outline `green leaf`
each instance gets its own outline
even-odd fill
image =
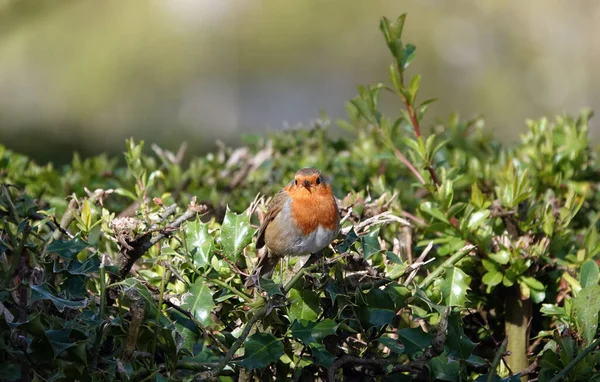
[[[354,229],[355,228],[352,228],[345,237],[343,242],[336,247],[336,252],[341,253],[347,252],[351,247],[359,238]]]
[[[490,210],[481,210],[472,214],[469,219],[468,226],[467,224],[468,229],[472,231],[479,227],[482,223],[483,224],[490,214]]]
[[[203,268],[210,264],[210,257],[213,244],[213,239],[208,230],[208,224],[201,222],[199,218],[196,221],[188,222],[185,228],[185,234],[186,246],[192,257],[193,263],[197,268]]]
[[[446,346],[449,352],[449,355],[462,360],[467,360],[471,355],[477,344],[471,341],[466,335],[463,329],[464,325],[460,315],[458,312],[453,312],[448,318],[448,332],[446,342]]]
[[[316,363],[326,368],[330,367],[335,360],[335,356],[328,351],[323,344],[318,343],[314,343],[310,345],[313,358],[315,359]]]
[[[500,272],[494,271],[489,271],[483,275],[482,282],[486,285],[487,285],[491,287],[495,286],[501,283],[503,278],[503,276]]]
[[[316,342],[321,343],[324,338],[330,335],[335,335],[339,324],[330,319],[328,319],[318,322],[314,322],[303,320],[295,320],[290,328],[293,336],[301,340],[304,344],[309,345]]]
[[[59,312],[63,312],[65,308],[75,309],[86,308],[88,300],[73,301],[60,298],[54,295],[50,292],[45,284],[40,285],[31,285],[30,287],[32,291],[31,298],[31,302],[42,300],[50,300],[54,305]]]
[[[587,344],[589,344],[594,340],[598,325],[598,314],[600,311],[600,285],[589,285],[581,290],[574,300],[573,307],[573,311],[578,332],[583,337]]]
[[[21,371],[20,373],[21,368],[18,364],[8,363],[0,363],[0,380],[7,381],[16,381],[21,380]]]
[[[597,285],[599,280],[600,275],[600,271],[597,263],[593,260],[588,260],[582,265],[580,273],[580,282],[581,286],[585,288],[586,286],[591,285]]]
[[[181,307],[191,312],[194,317],[201,323],[206,326],[215,325],[210,316],[211,312],[216,306],[214,303],[212,296],[213,293],[203,279],[197,279],[194,284],[190,285],[189,292],[184,298]]]
[[[90,202],[87,198],[83,203],[83,205],[81,211],[81,219],[84,225],[86,230],[89,230],[92,224],[92,213],[91,204]]]
[[[379,232],[379,226],[368,233],[368,234],[361,237],[361,243],[364,259],[368,259],[381,250],[378,238]]]
[[[365,305],[361,306],[361,312],[372,326],[383,326],[391,323],[396,313],[394,302],[387,291],[384,291],[373,287],[364,297],[365,299]],[[362,293],[361,291],[356,293]]]
[[[482,209],[485,201],[485,198],[482,192],[476,183],[473,183],[471,187],[471,202],[472,204],[480,209]]]
[[[410,44],[407,44],[403,51],[402,59],[401,62],[402,70],[405,70],[410,64],[414,58],[416,54],[416,46],[412,44],[408,43]]]
[[[70,260],[77,260],[77,254],[90,245],[79,238],[75,238],[72,240],[57,240],[52,242],[48,247],[47,252],[50,253],[55,253],[62,258]]]
[[[505,265],[509,263],[510,259],[510,253],[505,250],[501,250],[496,253],[492,253],[488,254],[488,257],[498,264]]]
[[[470,282],[470,277],[459,268],[455,266],[448,269],[443,280],[440,284],[440,290],[444,300],[445,305],[450,306],[464,306],[466,299],[466,295]]]
[[[388,337],[382,337],[377,340],[377,341],[388,348],[394,353],[399,354],[403,354],[405,349],[404,345],[395,339]]]
[[[455,361],[450,360],[448,356],[443,354],[430,360],[427,367],[431,370],[432,380],[436,380],[449,381],[455,382],[460,380],[459,376],[460,372],[460,363]]]
[[[244,358],[240,363],[241,366],[250,370],[267,367],[271,363],[277,361],[284,353],[283,345],[281,341],[270,333],[255,333],[246,339],[244,346],[245,354]]]
[[[236,262],[241,250],[251,243],[254,234],[256,230],[250,226],[250,217],[246,214],[237,214],[231,211],[227,208],[221,229],[221,241],[225,255],[232,261]]]
[[[421,80],[421,76],[417,74],[412,79],[409,86],[409,90],[410,96],[409,102],[412,106],[414,102],[415,101],[417,93],[419,89]]]
[[[404,344],[405,348],[405,353],[408,354],[411,359],[413,359],[415,355],[424,351],[424,349],[430,345],[433,338],[433,335],[426,333],[419,327],[415,328],[408,328],[402,329],[398,331],[398,339]]]
[[[289,317],[291,321],[296,320],[301,320],[314,321],[322,311],[322,307],[320,305],[320,300],[317,294],[308,289],[301,289],[293,288],[290,292],[289,300],[292,301],[288,311]]]
[[[55,260],[53,267],[53,272],[57,273],[62,272],[66,272],[72,275],[88,275],[99,271],[100,264],[100,260],[97,255],[88,257],[85,261],[81,262],[77,260],[61,262]]]
[[[430,202],[425,202],[420,204],[420,209],[424,212],[433,217],[445,223],[449,224],[449,221],[443,213],[437,208],[433,207],[432,203]]]
[[[535,303],[539,303],[544,300],[545,296],[545,286],[539,281],[532,277],[521,277],[520,281],[522,281],[530,290],[530,296]]]
[[[395,90],[399,92],[402,87],[400,77],[397,66],[395,65],[390,65],[390,79],[393,85]]]
[[[77,345],[77,342],[70,340],[71,329],[63,329],[59,330],[49,330],[45,332],[45,334],[53,350],[54,357],[56,357],[65,350]]]

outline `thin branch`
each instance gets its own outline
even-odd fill
[[[414,374],[418,374],[426,367],[430,360],[441,354],[444,350],[446,339],[448,320],[448,316],[450,313],[450,307],[446,307],[440,321],[439,326],[438,324],[436,335],[432,342],[432,345],[425,350],[421,356],[413,361],[406,364],[398,365],[394,366],[391,373],[402,372],[410,372]]]
[[[232,359],[235,354],[249,335],[254,325],[265,316],[269,309],[269,305],[265,304],[249,319],[243,331],[238,338],[233,344],[227,353],[217,364],[212,370],[198,374],[194,379],[194,381],[204,381],[211,380],[220,374],[222,371]]]
[[[249,335],[254,325],[263,318],[270,312],[272,307],[268,304],[265,304],[249,319],[240,335],[223,358],[219,361],[216,367],[212,370],[198,374],[194,379],[194,381],[203,381],[210,380],[218,376],[231,360],[237,351]],[[319,264],[315,264],[302,269],[287,283],[283,289],[284,293],[288,293],[296,282],[305,274],[317,268]]]
[[[400,151],[400,150],[395,147],[394,147],[393,151],[394,151],[395,156],[404,164],[408,167],[411,172],[415,175],[421,184],[425,184],[425,180],[424,179],[418,171],[412,164]]]
[[[157,234],[153,236],[151,233],[146,233],[131,243],[132,250],[122,248],[121,253],[124,259],[119,272],[118,278],[113,276],[111,283],[123,279],[127,276],[135,262],[140,258],[154,245],[169,235],[168,232],[173,231],[180,227],[183,223],[195,217],[196,215],[204,210],[204,206],[191,203],[186,211]],[[161,219],[165,220],[171,213],[173,205],[166,210]]]
[[[448,268],[452,267],[460,260],[464,257],[468,255],[472,250],[476,248],[473,244],[467,244],[460,250],[445,261],[425,278],[419,285],[419,289],[426,289],[430,285]]]
[[[422,355],[418,358],[408,363],[399,365],[395,365],[392,369],[391,373],[402,372],[409,372],[413,374],[418,374],[426,367],[429,361],[443,352],[445,344],[448,320],[448,316],[450,312],[449,306],[444,312],[438,326],[436,335],[432,342],[431,346],[425,349]],[[327,370],[328,382],[334,382],[336,372],[346,364],[350,363],[363,366],[380,368],[385,370],[386,366],[396,363],[396,360],[378,359],[366,359],[348,355],[344,355],[333,363]]]
[[[600,344],[600,337],[591,344],[577,355],[570,363],[555,376],[549,382],[558,382],[564,380],[564,377],[580,362]]]
[[[433,240],[428,245],[416,261],[416,262],[411,265],[407,268],[407,272],[410,268],[411,272],[403,284],[407,287],[417,274],[420,268],[435,259],[431,259],[427,261],[424,261],[433,246]]]
[[[528,376],[535,373],[536,372],[538,367],[539,367],[540,362],[540,358],[536,358],[527,368],[518,373],[521,377],[524,376]]]
[[[243,300],[243,301],[248,302],[252,300],[252,297],[247,294],[228,284],[220,280],[207,278],[206,280],[210,283],[212,283],[222,287],[228,289],[233,293]]]
[[[165,298],[163,301],[164,304],[174,309],[184,315],[192,321],[205,333],[215,342],[221,351],[226,352],[229,350],[211,331],[207,330],[204,325],[195,318],[192,313],[182,308],[178,305],[169,300],[169,298]],[[158,296],[153,295],[154,300],[158,300]]]
[[[487,382],[492,382],[496,374],[496,370],[500,362],[503,358],[506,352],[507,344],[507,338],[506,338],[502,341],[501,345],[497,351],[494,358],[489,370],[487,380]]]
[[[338,359],[329,367],[327,372],[328,376],[328,381],[333,382],[335,381],[335,374],[337,370],[341,368],[346,364],[351,363],[355,365],[380,368],[383,369],[393,361],[385,359],[367,359],[349,355],[345,355]]]

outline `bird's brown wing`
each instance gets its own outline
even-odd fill
[[[259,249],[265,246],[264,238],[266,229],[269,225],[281,211],[288,197],[286,191],[282,189],[274,197],[268,206],[266,215],[260,228],[259,229],[256,244],[256,248]],[[255,285],[260,277],[269,277],[276,265],[278,260],[278,257],[266,248],[263,252],[258,255],[255,271],[253,273],[248,279],[245,284],[247,287],[251,287]]]
[[[279,214],[289,197],[286,191],[282,189],[275,196],[269,204],[266,215],[260,228],[259,229],[256,244],[257,249],[261,248],[265,245],[264,238],[265,232],[267,227],[272,220]]]

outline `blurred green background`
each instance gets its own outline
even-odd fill
[[[600,111],[600,3],[592,0],[572,2],[546,0],[510,1],[287,0],[143,0],[0,0],[0,143],[42,161],[68,162],[75,150],[86,156],[103,152],[122,153],[125,139],[131,136],[174,149],[187,140],[193,155],[210,149],[217,139],[236,145],[243,133],[256,133],[308,123],[324,110],[333,118],[345,118],[344,103],[355,94],[355,85],[387,80],[387,68],[391,60],[378,28],[379,17],[409,13],[404,39],[417,44],[417,55],[410,72],[423,74],[421,99],[438,97],[429,114],[444,119],[454,110],[466,118],[481,114],[496,137],[508,142],[516,141],[525,127],[525,119],[566,112],[575,113],[585,106]],[[592,120],[591,133],[597,143],[600,133],[596,120]],[[389,100],[383,106],[391,113],[400,106]],[[430,127],[436,120],[432,118],[423,124]]]

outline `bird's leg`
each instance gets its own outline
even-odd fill
[[[283,278],[283,257],[280,257],[280,277],[279,281],[280,285],[280,289],[282,292],[282,294],[286,294],[284,293]]]
[[[321,263],[322,277],[325,273],[325,265],[324,250],[321,250],[319,254],[319,262]]]

